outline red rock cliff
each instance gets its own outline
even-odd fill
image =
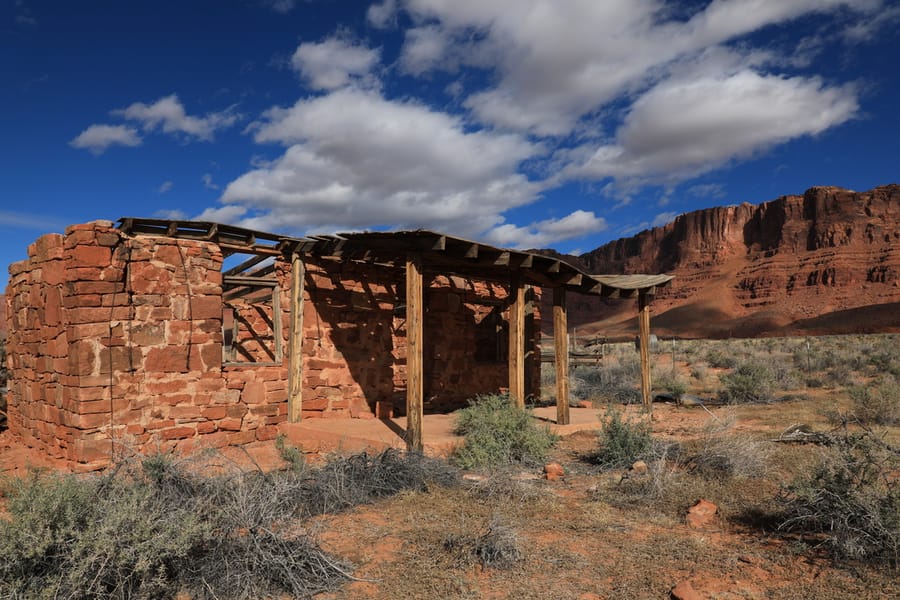
[[[890,185],[859,193],[834,187],[813,187],[801,196],[785,196],[756,206],[748,204],[699,210],[681,215],[667,225],[642,232],[633,237],[616,240],[578,258],[593,273],[667,272],[677,275],[673,287],[658,298],[654,307],[656,328],[663,333],[704,336],[809,333],[835,333],[857,331],[894,331],[900,329],[900,185]],[[596,321],[595,331],[623,331],[632,311],[580,302],[582,313],[573,317],[584,326]]]

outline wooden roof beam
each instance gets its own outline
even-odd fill
[[[270,257],[263,255],[258,255],[239,264],[224,272],[223,276],[227,277],[232,275],[236,275],[249,269]]]

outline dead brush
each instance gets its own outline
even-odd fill
[[[312,471],[306,476],[301,494],[303,510],[310,515],[336,512],[404,491],[425,491],[430,484],[448,487],[458,484],[457,471],[443,461],[413,452],[402,452],[396,449],[388,449],[372,456],[364,452],[347,457],[333,456],[322,466]]]
[[[771,449],[768,442],[757,440],[748,435],[734,432],[735,416],[731,414],[723,418],[714,418],[707,422],[699,439],[684,447],[685,463],[688,469],[706,477],[760,477],[767,473]]]
[[[443,548],[453,556],[456,562],[462,565],[467,565],[477,561],[484,568],[508,569],[524,558],[518,534],[514,528],[505,523],[504,519],[495,513],[483,533],[477,535],[471,534],[451,534],[446,537],[443,543]]]
[[[514,473],[506,470],[498,470],[490,473],[486,478],[471,482],[467,488],[468,493],[477,499],[492,502],[506,502],[518,504],[526,504],[542,498],[547,494],[546,490],[534,481],[517,478]]]
[[[811,473],[799,477],[782,491],[780,502],[782,508],[780,530],[812,536],[830,550],[833,557],[840,560],[852,560],[900,567],[900,480],[897,475],[900,470],[900,454],[870,432],[855,435],[848,435],[829,448],[824,458]]]

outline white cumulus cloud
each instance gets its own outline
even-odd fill
[[[526,248],[542,248],[561,241],[577,238],[586,235],[600,232],[606,229],[607,225],[604,219],[596,216],[592,211],[577,210],[562,218],[539,221],[523,227],[512,224],[506,224],[500,225],[491,230],[485,237],[487,241],[503,247]]]
[[[111,146],[118,145],[132,147],[141,145],[142,140],[138,132],[135,128],[123,125],[115,125],[95,124],[90,126],[69,142],[72,147],[80,149],[86,149],[96,155],[101,154]]]
[[[708,171],[733,159],[746,157],[779,143],[802,136],[815,135],[855,117],[859,109],[854,86],[829,87],[817,78],[760,75],[748,69],[723,78],[707,77],[685,80],[666,81],[651,89],[634,103],[616,137],[615,143],[600,146],[586,163],[572,169],[572,173],[586,178],[685,178]]]
[[[245,223],[259,228],[290,227],[299,230],[386,227],[434,228],[463,235],[478,235],[503,221],[502,212],[535,200],[540,188],[517,170],[521,162],[541,153],[544,149],[519,135],[466,130],[464,120],[410,101],[390,101],[374,91],[345,88],[324,96],[302,100],[291,107],[270,109],[254,131],[257,143],[276,142],[288,147],[279,159],[259,166],[229,184],[221,197],[224,203],[257,210]]]
[[[370,86],[376,82],[370,71],[379,63],[380,51],[353,44],[343,39],[333,37],[320,42],[305,42],[298,47],[291,60],[292,67],[315,89],[332,90],[354,83]]]

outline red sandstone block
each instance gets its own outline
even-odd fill
[[[64,307],[68,309],[87,307],[102,307],[101,298],[100,294],[84,294],[82,295],[68,295],[63,301]]]
[[[242,427],[242,419],[238,418],[227,418],[220,420],[217,424],[219,429],[227,431],[240,431]]]
[[[111,424],[112,419],[110,414],[108,412],[104,413],[82,414],[72,416],[72,424],[81,429],[96,429]]]
[[[252,430],[248,431],[244,431],[232,433],[227,433],[228,444],[233,445],[245,445],[255,440],[256,433]]]
[[[96,352],[96,346],[89,341],[77,341],[70,345],[69,353],[67,363],[67,373],[75,375],[91,375],[95,371],[97,363]]]
[[[109,413],[114,404],[105,398],[100,400],[86,401],[77,402],[73,407],[75,411],[82,415],[86,414]]]
[[[320,397],[318,398],[304,399],[302,403],[302,410],[320,411],[328,409],[329,403],[327,398]]]
[[[157,398],[156,402],[160,404],[167,404],[171,406],[174,406],[182,404],[190,404],[192,399],[191,394],[169,394],[165,395],[162,395]]]
[[[199,407],[191,406],[173,406],[170,411],[170,417],[174,418],[179,423],[189,422],[191,420],[197,420],[201,419],[201,410]]]
[[[241,401],[247,405],[262,404],[266,402],[266,390],[264,382],[250,381],[245,384],[241,397]]]
[[[226,405],[226,416],[233,418],[242,418],[247,412],[247,406],[240,404],[236,404],[232,405]]]
[[[196,427],[197,433],[202,435],[211,433],[217,431],[217,426],[215,422],[210,421],[198,423]]]
[[[212,420],[217,420],[222,419],[226,417],[226,406],[213,406],[204,409],[201,411],[201,415],[206,418]]]
[[[169,440],[182,439],[194,436],[197,430],[193,427],[185,426],[180,426],[169,429],[162,430],[160,434],[163,440]]]
[[[147,430],[157,430],[161,429],[175,426],[175,421],[171,419],[164,419],[160,420],[153,420],[146,424],[145,426]]]
[[[95,238],[98,245],[109,247],[115,247],[119,242],[121,238],[119,233],[114,231],[102,232],[104,231],[98,231]]]
[[[99,350],[99,356],[100,360],[99,369],[100,374],[109,374],[110,372],[131,371],[139,368],[142,363],[142,353],[140,347],[130,347],[118,346]]]
[[[193,320],[221,318],[223,309],[221,296],[209,296],[191,297],[190,304],[191,317]]]
[[[265,405],[250,407],[249,411],[251,415],[258,416],[272,416],[278,414],[278,405],[274,404],[268,404],[270,405]]]
[[[261,427],[256,430],[256,439],[261,441],[265,441],[275,439],[278,435],[278,427],[271,425],[267,425]]]
[[[186,382],[180,378],[157,381],[147,381],[145,384],[145,391],[149,394],[165,394],[182,391],[186,389]]]
[[[89,463],[97,461],[108,461],[112,451],[112,442],[108,439],[76,439],[74,442],[74,451],[71,455],[71,459],[81,463]]]
[[[130,320],[130,307],[124,306],[118,306],[116,307],[88,307],[70,308],[67,312],[67,318],[70,324],[98,323],[107,323],[110,321],[125,321]]]
[[[174,373],[185,372],[189,370],[188,351],[185,347],[177,346],[169,346],[165,347],[152,348],[147,351],[146,357],[144,363],[144,370],[147,372],[153,372]]]
[[[132,435],[140,435],[146,432],[144,426],[138,423],[133,423],[126,425],[125,430],[127,434]]]

